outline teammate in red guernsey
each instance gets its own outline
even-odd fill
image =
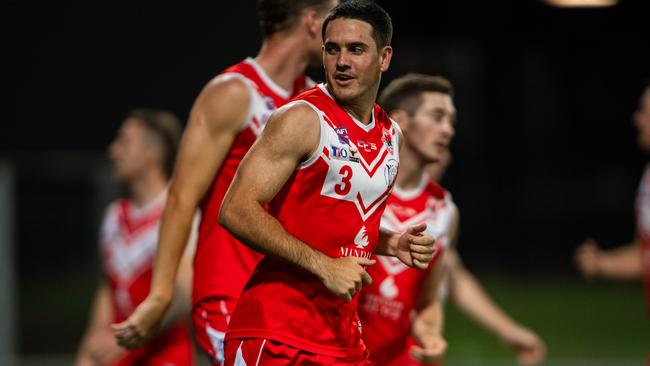
[[[650,314],[650,164],[646,169],[639,187],[636,203],[636,235],[632,243],[616,249],[608,250],[601,250],[595,241],[588,239],[577,249],[576,258],[579,268],[586,277],[601,277],[622,279],[645,278],[646,300],[647,308]],[[648,84],[641,97],[638,109],[634,116],[634,123],[638,130],[638,144],[644,151],[650,151],[650,84]]]
[[[422,232],[426,225],[413,226],[402,235],[379,230],[380,218],[397,175],[400,138],[399,128],[374,101],[382,72],[388,69],[392,53],[390,42],[392,27],[389,15],[375,3],[350,1],[341,3],[328,16],[323,25],[323,56],[327,84],[316,86],[273,114],[262,135],[243,161],[222,205],[219,222],[244,243],[266,254],[247,283],[231,319],[226,337],[226,365],[286,365],[293,364],[330,365],[368,365],[368,354],[361,338],[362,326],[356,314],[358,292],[363,285],[372,282],[364,268],[375,263],[369,259],[374,251],[397,256],[408,265],[425,269],[433,258],[434,239]]]
[[[159,249],[157,253],[152,288],[147,299],[128,320],[114,327],[119,343],[129,347],[139,346],[153,334],[171,299],[176,269],[187,238],[193,212],[200,206],[202,214],[194,266],[193,295],[193,316],[196,339],[215,364],[223,362],[223,339],[231,313],[245,283],[261,256],[241,244],[218,224],[218,214],[222,200],[243,157],[259,135],[272,111],[306,88],[305,68],[311,64],[320,64],[321,30],[324,16],[335,4],[334,0],[304,0],[300,1],[260,0],[258,7],[264,39],[260,52],[255,59],[247,59],[211,80],[198,97],[193,107],[174,171],[167,204],[164,211]]]
[[[382,226],[393,231],[400,231],[409,225],[427,223],[427,234],[436,238],[436,245],[446,248],[454,235],[457,212],[449,194],[437,184],[430,180],[425,168],[429,164],[437,162],[445,155],[454,133],[455,114],[451,84],[443,78],[418,74],[408,74],[391,82],[383,91],[379,102],[400,126],[404,137],[404,146],[401,152],[401,164],[395,187],[382,217]],[[370,351],[371,359],[378,365],[411,365],[430,364],[438,359],[447,347],[441,336],[441,308],[436,297],[443,273],[443,266],[432,263],[426,271],[410,268],[390,257],[377,256],[377,264],[367,269],[374,282],[362,290],[359,302],[359,315],[364,325],[364,339]]]
[[[158,229],[165,200],[167,183],[181,134],[181,125],[177,118],[168,112],[142,109],[130,112],[110,148],[110,155],[117,179],[126,186],[130,195],[111,204],[107,210],[103,221],[100,240],[105,279],[98,290],[88,329],[82,341],[76,365],[191,365],[193,360],[193,345],[188,324],[178,319],[182,306],[168,315],[164,328],[146,348],[128,352],[117,345],[110,328],[110,323],[123,321],[147,296],[151,281],[153,258],[158,241]],[[184,305],[186,313],[189,307],[191,268],[191,252],[184,258],[180,273],[175,304]]]

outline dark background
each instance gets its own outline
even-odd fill
[[[625,1],[610,9],[555,9],[533,0],[508,2],[447,0],[431,2],[379,1],[393,17],[395,55],[381,85],[409,71],[444,75],[455,84],[459,117],[453,149],[454,162],[444,182],[461,210],[460,251],[468,266],[477,271],[522,276],[573,275],[572,255],[576,246],[587,236],[593,236],[608,248],[630,241],[634,232],[634,195],[647,157],[638,148],[631,118],[650,71],[650,30],[644,1]],[[185,120],[195,96],[210,78],[228,66],[257,53],[260,40],[253,1],[171,4],[136,2],[122,6],[107,2],[89,2],[74,6],[58,2],[9,1],[3,16],[9,29],[7,46],[11,51],[5,54],[9,118],[3,121],[0,136],[0,159],[11,163],[15,176],[15,261],[20,352],[73,352],[84,323],[95,282],[99,275],[96,236],[101,210],[118,191],[109,181],[105,151],[127,110],[144,106],[170,109]],[[36,334],[51,333],[51,329],[65,329],[64,336],[39,343]],[[321,69],[309,70],[315,80],[322,80]]]

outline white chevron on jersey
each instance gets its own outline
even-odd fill
[[[349,201],[354,203],[363,221],[373,214],[389,196],[396,177],[399,164],[399,149],[388,150],[385,144],[376,144],[381,146],[375,158],[369,163],[364,159],[362,154],[358,153],[358,146],[351,141],[347,144],[342,144],[334,128],[335,124],[321,111],[309,102],[303,100],[299,100],[292,103],[305,103],[313,109],[319,117],[321,135],[318,149],[320,153],[313,156],[324,160],[329,167],[321,192],[323,196]],[[399,147],[398,134],[399,127],[392,121],[393,126],[390,132],[395,134],[395,145]],[[346,158],[333,158],[338,154],[334,152],[342,150],[346,152]],[[301,164],[300,168],[304,168],[314,163],[313,158]],[[347,188],[346,184],[350,185],[343,194],[338,193],[336,187]],[[374,113],[369,126],[374,126]],[[352,173],[347,173],[342,169],[350,169]],[[346,183],[342,182],[342,178],[349,179]],[[359,159],[353,162],[350,157]],[[376,174],[381,170],[383,174]]]

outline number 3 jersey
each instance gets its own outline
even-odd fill
[[[371,122],[366,126],[347,113],[336,104],[324,85],[318,85],[296,98],[292,103],[304,103],[313,109],[318,116],[320,125],[320,141],[315,153],[299,166],[269,205],[269,213],[279,221],[288,233],[314,248],[333,258],[349,256],[370,258],[377,244],[381,217],[394,183],[398,167],[399,128],[378,105],[374,104]],[[337,357],[359,357],[366,351],[360,335],[361,327],[357,314],[357,295],[349,303],[335,295],[315,275],[268,255],[260,262],[245,288],[231,319],[226,339],[263,338],[274,340],[305,351]]]

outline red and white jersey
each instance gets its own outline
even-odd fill
[[[646,303],[648,311],[650,312],[650,165],[648,165],[644,173],[642,180],[640,184],[636,201],[636,210],[637,222],[636,224],[637,234],[642,243],[642,250],[641,250],[645,276],[646,294]]]
[[[160,221],[166,197],[166,191],[144,207],[138,209],[129,199],[121,199],[110,205],[105,214],[100,232],[100,246],[104,269],[108,279],[114,316],[113,323],[124,321],[147,296],[149,292],[152,274],[153,261],[157,246]],[[180,322],[153,339],[146,347],[140,350],[129,352],[121,362],[125,364],[139,364],[134,360],[158,359],[176,362],[168,364],[190,365],[192,358],[192,342],[188,327]]]
[[[416,189],[405,191],[396,186],[388,200],[385,212],[382,217],[382,227],[395,232],[405,232],[410,226],[422,223],[427,223],[426,233],[435,238],[438,249],[437,254],[427,270],[418,270],[405,265],[396,257],[376,256],[377,263],[366,270],[374,280],[372,284],[364,287],[359,298],[359,316],[364,326],[363,338],[370,352],[371,360],[380,365],[385,365],[397,359],[407,351],[407,343],[411,328],[411,323],[415,313],[421,287],[445,248],[449,246],[451,226],[456,210],[449,193],[423,175],[420,185]]]
[[[269,213],[279,221],[287,232],[330,257],[354,256],[370,258],[377,245],[381,215],[397,174],[399,155],[398,127],[378,105],[374,104],[371,123],[365,125],[344,111],[333,99],[324,85],[318,85],[296,98],[295,103],[305,103],[317,113],[320,123],[320,143],[314,154],[300,165],[284,186],[269,204]],[[268,255],[260,262],[248,283],[232,316],[225,339],[252,338],[267,338],[309,352],[337,357],[355,357],[364,354],[365,348],[360,336],[361,328],[357,314],[357,295],[348,303],[327,289],[316,276]]]
[[[211,187],[201,202],[202,215],[194,264],[193,291],[193,304],[209,297],[238,297],[256,265],[262,256],[239,242],[218,223],[218,215],[223,199],[241,161],[263,129],[271,113],[278,107],[282,106],[292,97],[305,90],[308,79],[303,75],[295,81],[293,90],[289,91],[283,89],[271,80],[261,67],[251,57],[225,70],[218,78],[226,79],[235,78],[242,81],[248,87],[250,99],[248,107],[249,111],[240,131],[236,136],[214,179]]]
[[[128,199],[121,199],[110,205],[105,214],[101,230],[100,242],[104,268],[109,280],[112,292],[116,323],[126,319],[140,302],[144,300],[148,294],[150,285],[153,259],[155,254],[158,241],[158,230],[166,196],[166,192],[144,207],[140,208],[135,207]]]

